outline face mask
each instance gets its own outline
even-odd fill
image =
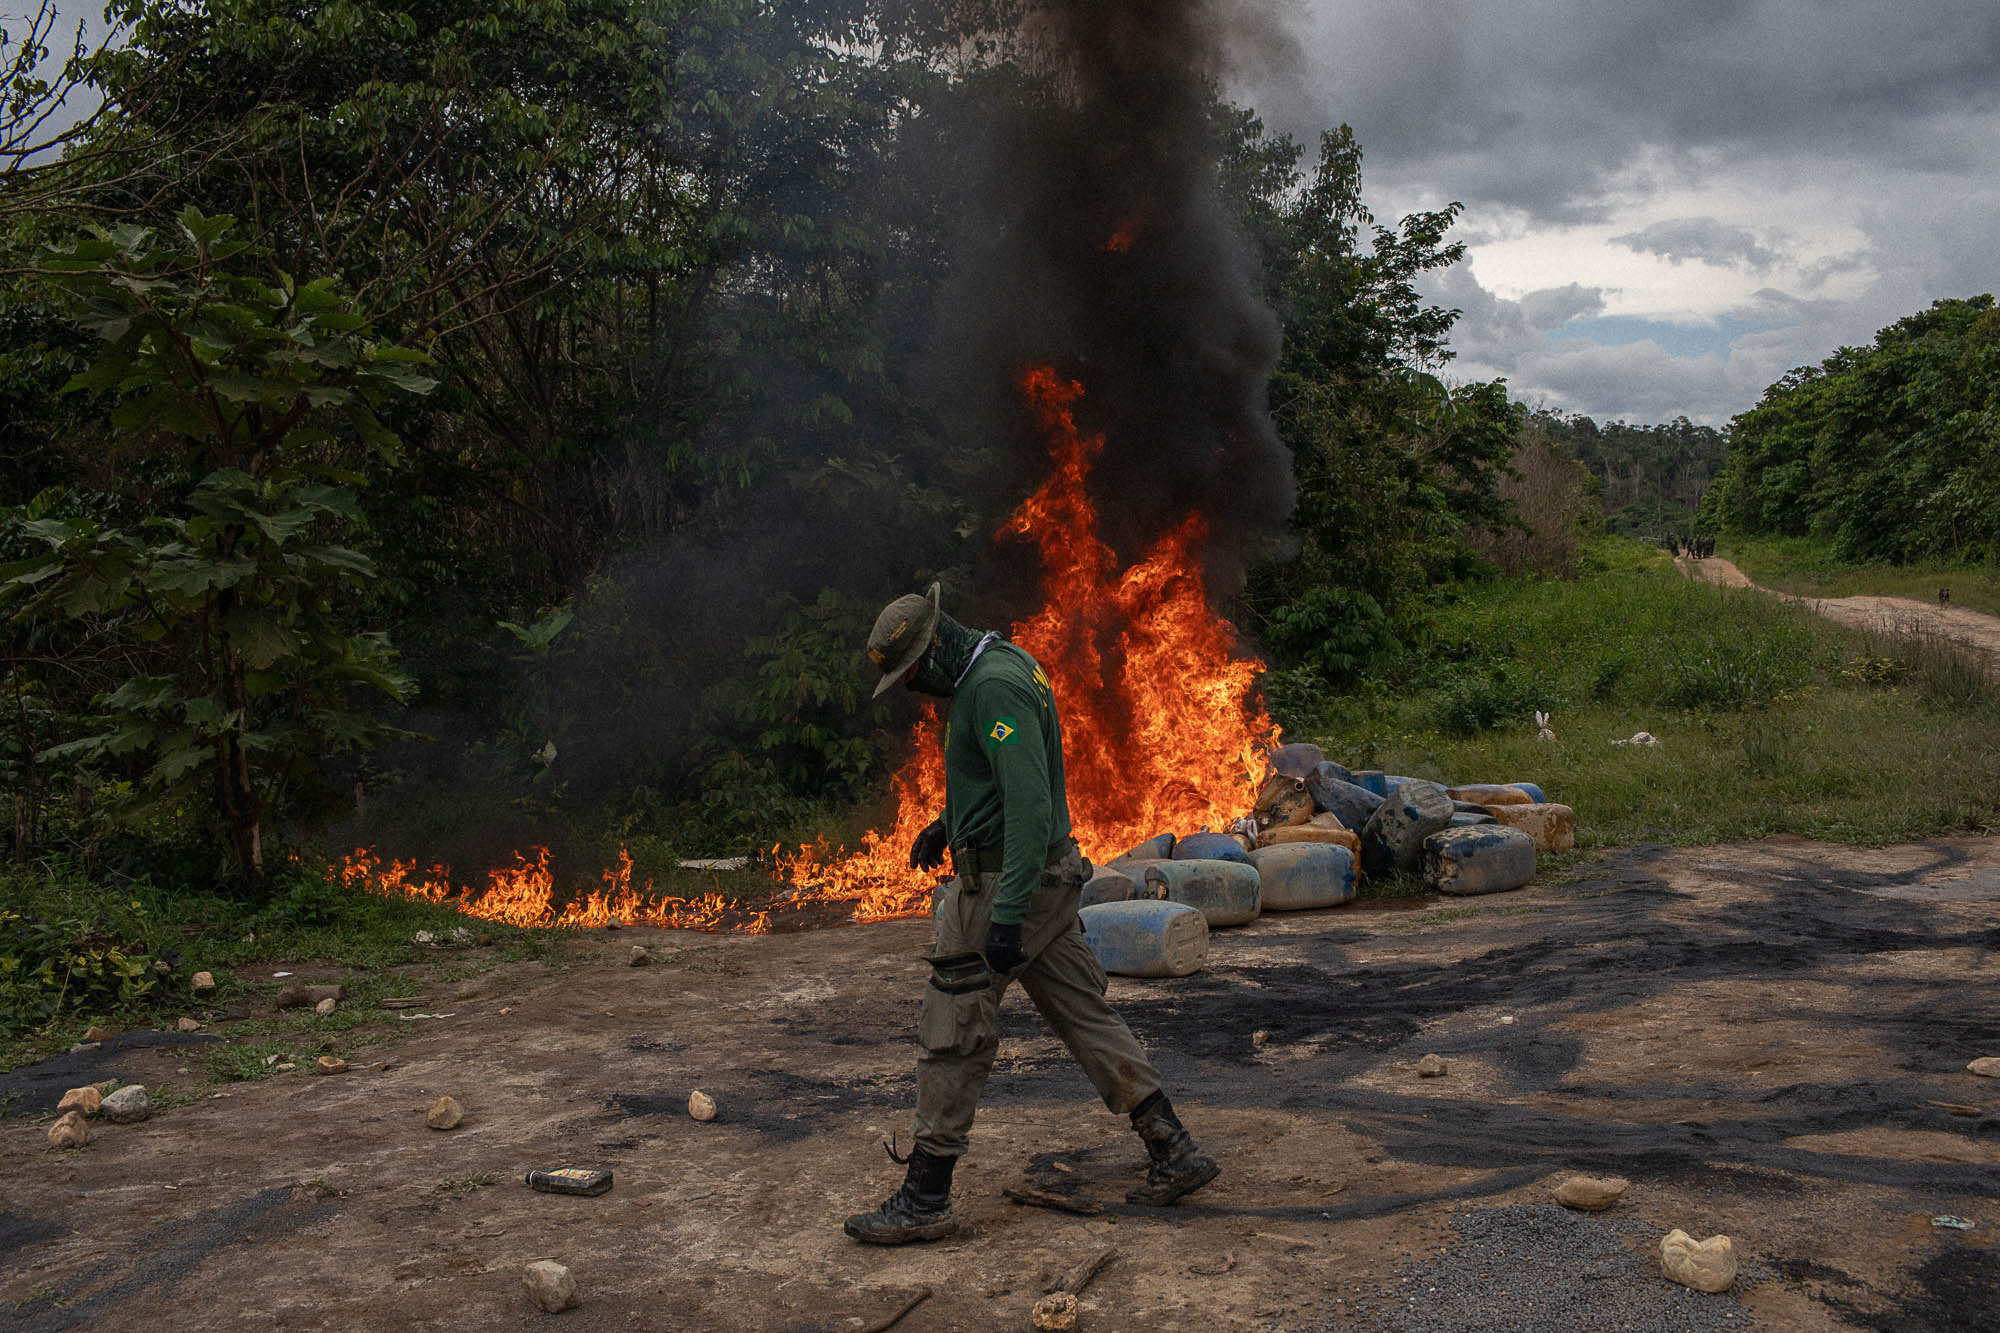
[[[948,616],[940,616],[931,647],[919,662],[916,672],[906,686],[912,691],[942,698],[952,696],[959,680],[975,655],[982,640],[980,633],[960,625]]]

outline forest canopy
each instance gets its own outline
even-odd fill
[[[1880,331],[1871,347],[1840,349],[1818,365],[1798,368],[1767,389],[1757,406],[1733,419],[1729,462],[1705,502],[1704,521],[1732,533],[1818,537],[1843,560],[1907,562],[1929,559],[1989,563],[2000,557],[2000,314],[1990,293],[1969,299],[1943,300]]]

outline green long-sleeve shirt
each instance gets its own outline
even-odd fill
[[[1071,829],[1065,786],[1060,726],[1052,689],[1046,674],[1028,653],[1011,643],[997,642],[980,654],[956,689],[947,721],[944,745],[946,768],[946,825],[951,846],[962,856],[974,850],[1003,852],[1002,878],[991,914],[994,921],[1009,925],[1022,921],[1052,848],[1067,842]]]

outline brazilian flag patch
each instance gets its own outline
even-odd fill
[[[1018,722],[1014,716],[1001,716],[994,721],[988,733],[988,738],[992,745],[997,746],[1009,743],[1018,732]]]

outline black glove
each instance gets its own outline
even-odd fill
[[[983,952],[990,970],[997,973],[1009,973],[1022,966],[1027,960],[1023,950],[1020,924],[991,922],[985,942]]]
[[[910,867],[933,871],[942,864],[947,845],[947,833],[944,821],[941,817],[928,825],[915,837],[910,852]]]

